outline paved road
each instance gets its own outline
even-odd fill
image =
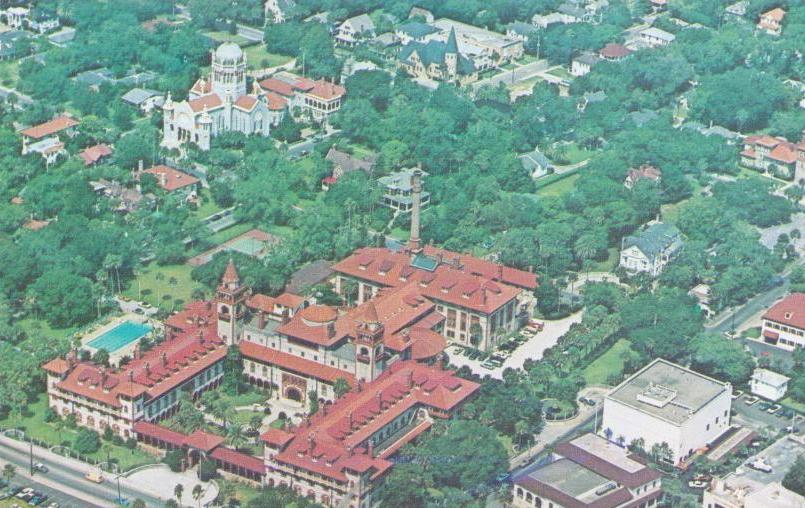
[[[23,468],[17,467],[15,476],[10,485],[13,487],[19,486],[24,488],[29,487],[48,496],[45,506],[53,502],[57,502],[63,508],[71,508],[88,507],[93,508],[100,505],[95,505],[81,499],[66,494],[40,482],[39,480],[45,477],[41,474],[36,474],[33,478],[28,474],[28,470]],[[0,467],[4,467],[8,463],[15,464],[8,461],[0,461]]]
[[[302,141],[288,147],[287,152],[287,156],[290,158],[297,158],[302,156],[305,154],[312,152],[316,144],[329,137],[340,132],[337,128],[320,136],[315,136]]]
[[[259,29],[243,25],[237,24],[237,34],[251,41],[258,42],[262,42],[264,35],[263,31]]]
[[[483,86],[488,85],[495,87],[500,83],[509,84],[527,80],[537,76],[548,68],[548,64],[546,60],[540,60],[520,66],[513,70],[509,71],[505,71],[489,78],[478,81],[471,85],[473,90],[477,90]]]
[[[104,474],[107,478],[102,484],[96,484],[88,481],[83,476],[94,467],[72,459],[61,457],[34,445],[34,462],[41,462],[49,468],[49,472],[45,474],[35,474],[34,479],[38,482],[50,488],[64,493],[71,497],[82,500],[75,506],[113,506],[118,497],[117,484],[112,474]],[[0,440],[0,459],[16,465],[18,473],[21,477],[28,477],[29,459],[27,444],[2,436]],[[121,479],[121,496],[130,499],[141,498],[150,506],[161,507],[164,501],[133,487],[125,479]],[[173,493],[166,493],[166,500]]]
[[[705,325],[708,330],[715,333],[725,333],[734,329],[738,329],[741,325],[763,309],[769,306],[782,297],[788,292],[789,285],[788,274],[785,274],[783,284],[772,288],[758,295],[750,300],[739,308],[724,312]]]

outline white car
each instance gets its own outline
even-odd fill
[[[765,462],[763,458],[759,458],[747,464],[750,468],[766,473],[772,473],[773,469],[770,465]]]

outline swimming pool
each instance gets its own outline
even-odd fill
[[[142,337],[151,331],[152,327],[147,324],[130,321],[124,321],[89,342],[87,346],[91,347],[97,350],[103,349],[110,353],[112,353],[126,346]]]

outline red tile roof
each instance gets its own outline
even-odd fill
[[[144,171],[144,173],[155,175],[158,185],[166,191],[171,192],[185,187],[195,185],[199,183],[199,179],[191,175],[165,165],[158,165]]]
[[[78,121],[68,116],[63,115],[55,118],[47,122],[22,130],[20,134],[33,139],[40,139],[78,125]]]
[[[255,474],[262,476],[265,472],[265,465],[263,459],[239,452],[224,446],[219,446],[213,450],[210,456],[214,459],[232,465],[243,468]]]
[[[779,7],[778,7],[761,14],[761,18],[768,18],[777,22],[782,21],[786,14],[785,10]]]
[[[525,289],[534,290],[538,285],[536,274],[522,270],[505,266],[500,264],[428,245],[426,245],[423,252],[427,255],[437,257],[441,255],[443,260],[451,260],[455,261],[463,267],[461,270],[490,279],[498,280],[504,283],[514,285]]]
[[[243,356],[264,363],[275,365],[283,369],[295,372],[307,377],[313,377],[331,384],[341,377],[353,386],[356,380],[352,373],[311,360],[270,348],[248,341],[242,341],[239,346],[240,352]]]
[[[185,438],[183,445],[208,453],[223,443],[224,441],[223,437],[200,430],[196,430]]]
[[[254,294],[246,301],[246,305],[250,308],[261,311],[265,313],[273,314],[274,312],[275,299],[269,296],[261,294]]]
[[[183,446],[186,437],[183,433],[174,431],[163,426],[144,421],[138,421],[133,426],[133,431],[139,435],[146,436],[153,439],[157,439],[173,445],[177,447]]]
[[[284,292],[277,297],[275,301],[279,305],[289,308],[295,309],[301,307],[305,302],[305,298],[288,292]]]
[[[623,58],[627,56],[633,52],[623,45],[615,43],[607,43],[599,52],[600,56],[604,58],[611,59],[616,59]]]
[[[307,93],[312,96],[316,97],[323,100],[330,100],[342,97],[346,93],[346,89],[342,86],[323,81],[316,81],[314,86]]]
[[[768,157],[784,164],[792,164],[796,162],[798,153],[795,145],[787,142],[780,142],[768,155]]]
[[[348,393],[331,405],[321,408],[310,421],[288,431],[270,431],[261,436],[265,443],[281,450],[275,457],[275,461],[342,481],[347,481],[343,470],[364,471],[374,470],[373,477],[377,477],[390,469],[393,464],[381,456],[387,456],[382,449],[377,456],[367,449],[367,439],[414,406],[437,410],[436,416],[450,412],[476,392],[481,385],[457,377],[451,372],[410,361],[395,362],[378,379]],[[397,448],[415,437],[416,433],[410,433],[401,438],[402,443],[394,443]]]
[[[67,360],[58,357],[46,363],[42,367],[43,369],[49,372],[60,376],[66,373],[70,370],[70,366]]]
[[[258,102],[256,98],[248,95],[244,95],[239,97],[238,97],[236,101],[234,102],[234,106],[247,111],[251,111],[257,104]]]
[[[87,166],[97,163],[102,158],[112,154],[112,148],[105,144],[99,144],[87,148],[78,154]]]
[[[805,330],[805,293],[792,293],[772,306],[763,316],[763,318],[785,325],[800,329]]]
[[[636,182],[641,179],[646,179],[654,181],[659,181],[662,176],[662,172],[656,167],[649,165],[642,165],[638,168],[630,168],[626,179],[632,182]]]
[[[287,100],[280,94],[269,91],[264,94],[266,96],[268,108],[269,110],[278,111],[284,110],[287,106]]]
[[[212,89],[212,83],[201,78],[196,81],[192,87],[191,86],[190,92],[199,96],[204,95],[211,93]]]
[[[599,456],[575,444],[571,441],[558,444],[555,448],[556,453],[577,463],[588,469],[629,488],[635,488],[657,479],[663,476],[657,471],[647,466],[633,472],[623,469],[615,463],[610,462]],[[640,462],[635,455],[627,454],[628,458]]]
[[[264,91],[273,92],[282,96],[289,97],[294,96],[294,88],[291,84],[273,77],[272,78],[268,78],[259,82],[259,85]]]
[[[223,106],[223,102],[217,94],[212,93],[189,101],[188,103],[193,112],[197,113],[201,112],[206,108],[208,110],[212,110]]]

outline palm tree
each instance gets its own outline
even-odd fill
[[[232,424],[226,430],[227,438],[229,442],[233,447],[237,449],[246,444],[247,438],[244,433],[244,429],[242,425]]]
[[[16,473],[16,468],[14,465],[10,464],[6,464],[3,469],[3,470],[2,474],[7,483],[10,483]]]
[[[202,507],[201,506],[200,502],[202,497],[204,493],[204,490],[200,484],[196,484],[192,490],[192,494],[193,498],[197,501],[197,504],[198,508]]]
[[[183,485],[180,483],[174,487],[174,496],[177,500],[180,505],[184,489]]]
[[[157,295],[157,306],[159,306],[159,302],[161,302],[161,287],[162,287],[160,283],[165,279],[165,275],[161,272],[158,271],[155,275],[155,279],[158,283],[157,285],[156,283]]]

